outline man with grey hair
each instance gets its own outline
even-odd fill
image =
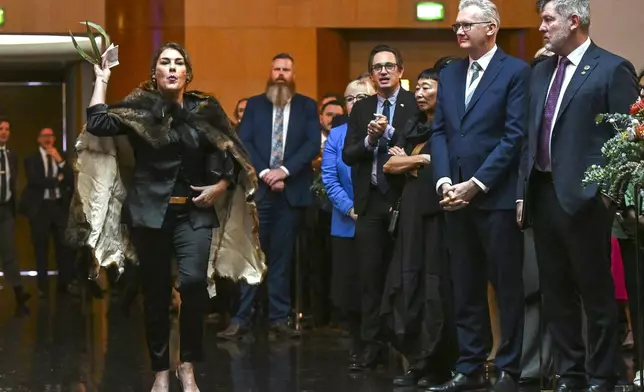
[[[523,149],[518,196],[517,209],[517,220],[520,225],[533,227],[545,319],[553,342],[554,371],[559,377],[555,391],[566,392],[587,388],[588,392],[612,391],[616,378],[616,365],[620,360],[617,350],[618,311],[611,272],[610,247],[611,228],[615,213],[615,202],[600,194],[597,185],[582,187],[582,178],[589,165],[605,163],[600,149],[615,134],[611,124],[595,124],[595,117],[602,113],[627,113],[638,94],[635,72],[632,63],[595,45],[589,38],[590,14],[589,0],[540,0],[537,5],[542,21],[539,29],[543,35],[546,49],[556,54],[533,67],[529,109],[528,140]],[[587,317],[587,350],[582,339],[582,303]]]
[[[468,52],[469,58],[450,62],[441,73],[431,141],[431,152],[437,192],[443,197],[441,204],[446,211],[452,275],[459,353],[453,378],[442,385],[431,386],[428,390],[435,392],[458,392],[485,388],[484,367],[489,351],[489,332],[490,326],[487,296],[488,278],[495,288],[498,302],[502,335],[501,344],[496,354],[495,365],[499,373],[492,392],[512,392],[518,390],[524,321],[524,293],[522,276],[523,236],[515,221],[516,192],[521,145],[525,134],[529,82],[531,70],[528,64],[503,52],[495,43],[500,23],[497,7],[490,0],[462,0],[456,22],[452,27],[460,47]]]

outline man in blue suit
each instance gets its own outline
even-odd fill
[[[500,373],[492,390],[496,392],[517,390],[519,377],[524,319],[524,296],[522,278],[523,236],[515,221],[516,189],[521,145],[524,138],[530,73],[529,65],[504,53],[495,43],[500,22],[497,7],[489,0],[461,0],[456,22],[453,26],[459,45],[469,53],[468,58],[450,63],[441,73],[431,146],[437,192],[445,198],[441,203],[447,211],[455,310],[459,348],[459,355],[453,379],[446,383],[428,389],[437,392],[456,392],[484,387],[483,369],[489,350],[489,316],[487,304],[487,283],[489,278],[496,290],[500,314],[502,337],[494,362]]]
[[[588,166],[605,163],[600,149],[615,133],[611,124],[595,124],[595,117],[602,113],[628,113],[630,105],[637,99],[638,89],[635,71],[631,63],[596,46],[589,37],[590,15],[589,0],[543,0],[537,5],[542,19],[540,30],[544,36],[545,48],[556,55],[535,66],[532,79],[527,143],[524,148],[518,194],[517,216],[520,224],[532,224],[543,299],[544,314],[553,343],[554,369],[559,378],[556,391],[565,392],[586,388],[590,392],[612,391],[619,361],[617,336],[618,314],[611,271],[610,240],[615,208],[612,201],[600,194],[596,185],[583,187],[582,179]],[[582,303],[587,317],[587,349],[582,338]]]
[[[268,268],[266,283],[268,291],[270,332],[277,336],[293,337],[298,335],[286,324],[291,310],[290,290],[291,270],[294,248],[303,210],[313,202],[311,187],[313,179],[311,163],[320,150],[321,140],[316,102],[311,98],[295,93],[293,58],[287,54],[278,54],[272,60],[271,75],[268,81],[266,93],[249,98],[240,126],[240,136],[251,157],[253,165],[260,179],[260,184],[255,196],[259,213],[261,246],[266,255]],[[252,308],[257,288],[242,283],[239,310],[226,330],[217,335],[222,338],[238,339],[249,327]]]

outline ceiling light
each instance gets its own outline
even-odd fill
[[[54,44],[59,44],[68,43],[72,45],[71,37],[67,35],[30,35],[8,34],[0,34],[0,45],[31,45]],[[89,42],[89,37],[75,37],[79,43],[84,42]],[[100,36],[97,40],[100,44]]]

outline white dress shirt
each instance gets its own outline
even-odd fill
[[[6,171],[6,199],[4,200],[0,200],[0,203],[4,203],[10,200],[12,196],[10,184],[11,178],[11,170],[9,158],[8,153],[9,155],[9,150],[5,147],[7,146],[1,146],[0,150],[4,151],[4,155]],[[1,184],[0,184],[1,187],[3,185]]]
[[[592,43],[589,37],[585,42],[574,50],[567,56],[569,63],[566,68],[561,89],[555,109],[550,131],[550,140],[552,140],[553,131],[556,121],[566,90],[570,83],[583,57]],[[553,72],[553,73],[545,100],[546,103],[557,72]],[[550,162],[546,168],[538,168],[544,171],[551,171]],[[551,156],[551,144],[549,141],[549,148],[550,150],[548,156]],[[559,62],[561,60],[561,56],[559,56]]]
[[[283,141],[282,145],[283,149],[283,155],[284,153],[287,141],[287,136],[288,126],[290,117],[291,99],[284,105],[283,118]],[[275,121],[277,113],[277,108],[273,104],[272,123],[271,130],[274,130]],[[265,169],[259,173],[258,178],[262,179],[264,175],[268,173],[271,169]],[[290,173],[286,167],[282,166],[280,168],[286,173],[286,177],[290,175]]]
[[[49,176],[47,163],[48,159],[48,155],[45,149],[41,147],[39,149],[44,167],[45,178]],[[50,190],[48,189],[45,190],[44,197],[45,200],[56,200],[61,198],[60,190],[58,186],[55,189],[55,195],[50,195]],[[56,178],[59,172],[59,168],[63,167],[65,163],[64,161],[59,164],[52,158],[52,166],[53,170],[52,177]]]
[[[466,97],[473,91],[475,91],[483,77],[485,72],[488,68],[491,61],[498,49],[496,44],[492,49],[482,56],[477,61],[469,57],[469,66],[467,74],[465,94],[464,97]],[[448,177],[443,177],[438,180],[436,184],[436,189],[439,194],[443,184],[453,185],[452,180]],[[472,82],[474,72],[473,63],[477,62],[481,68],[479,72],[479,76],[476,80]],[[488,192],[489,188],[484,184],[474,177],[472,177],[472,181],[485,192]]]

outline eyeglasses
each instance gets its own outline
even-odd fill
[[[393,72],[396,68],[398,64],[396,63],[378,63],[380,64],[376,64],[372,65],[371,70],[374,72],[380,72],[384,69],[388,72]]]
[[[350,104],[361,100],[366,98],[369,96],[366,94],[358,94],[354,96],[351,95],[347,96],[344,97],[344,98],[346,102]]]
[[[473,25],[484,24],[488,24],[493,22],[487,21],[486,22],[482,22],[462,23],[457,23],[452,25],[452,29],[454,33],[456,33],[462,28],[464,32],[466,32],[470,31]]]

